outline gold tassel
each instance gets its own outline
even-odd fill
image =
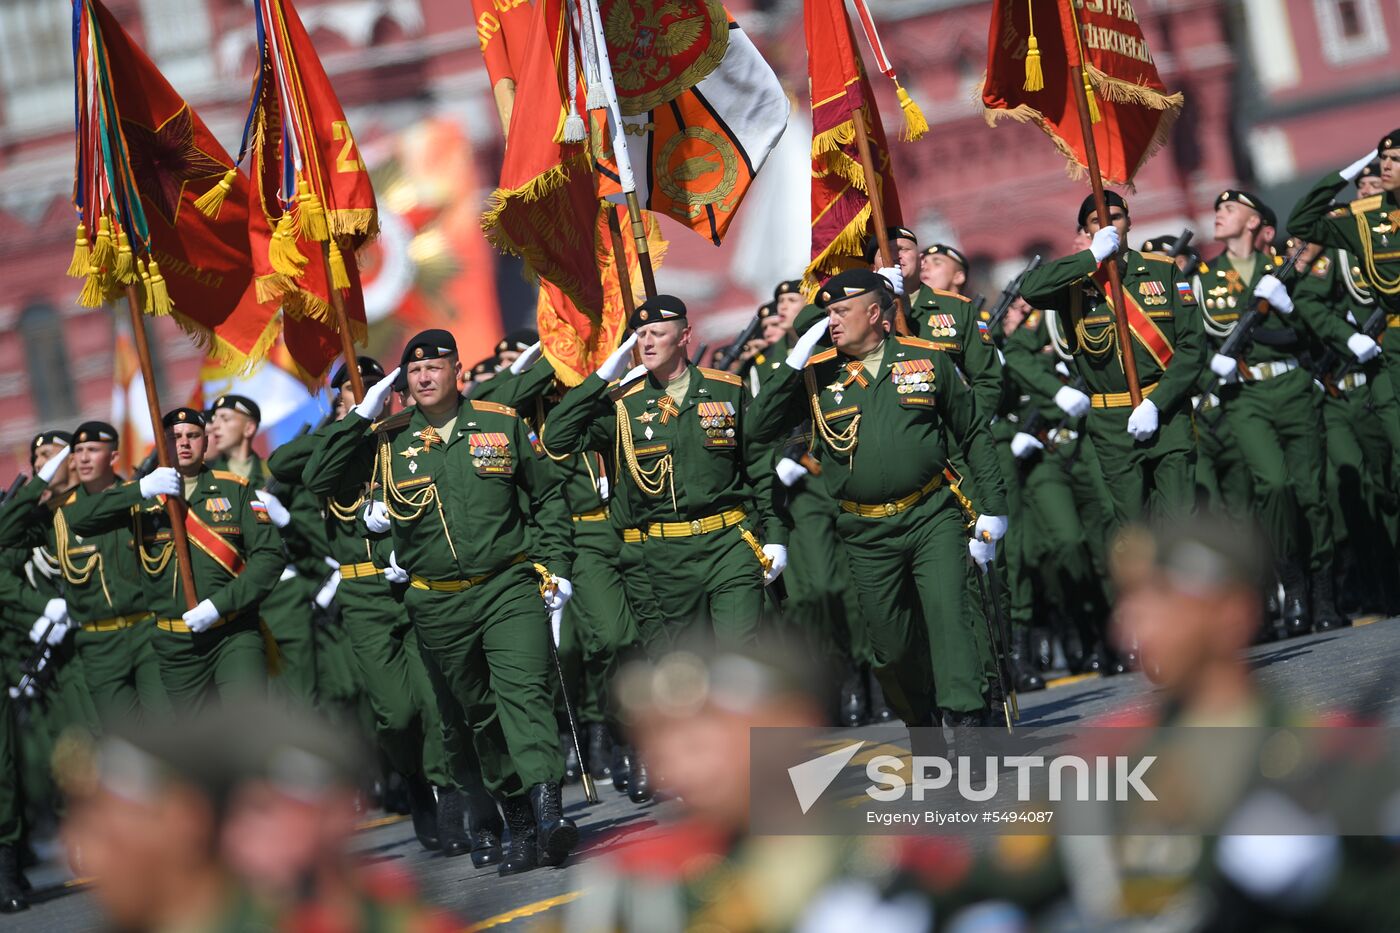
[[[348,290],[351,286],[345,262],[341,250],[333,237],[329,242],[329,262],[332,287],[338,290]]]
[[[117,282],[123,285],[130,284],[136,281],[137,277],[134,266],[134,256],[124,228],[117,226],[117,254],[114,269],[114,275]]]
[[[73,278],[82,278],[87,274],[87,270],[91,262],[91,251],[88,239],[85,224],[80,220],[77,225],[74,251],[66,275]]]
[[[151,294],[151,299],[149,305],[149,313],[161,316],[170,314],[173,309],[173,304],[169,294],[167,285],[154,258],[152,258],[148,265]]]
[[[142,311],[145,312],[150,308],[152,303],[151,284],[150,275],[145,263],[138,258],[136,264],[141,283]]]
[[[105,290],[102,284],[102,274],[100,268],[95,265],[90,265],[86,273],[86,280],[79,295],[78,304],[84,307],[93,308],[101,307],[105,302]]]
[[[1024,91],[1033,92],[1042,90],[1044,86],[1044,81],[1040,50],[1037,39],[1033,34],[1029,36],[1025,64],[1025,81],[1023,87]]]
[[[293,210],[288,210],[281,216],[275,229],[269,245],[269,260],[275,271],[296,279],[302,275],[308,260],[296,247],[297,228]]]
[[[1087,101],[1091,124],[1097,124],[1102,122],[1102,115],[1096,97],[1094,90],[1086,72],[1083,78],[1084,89]]]
[[[116,251],[111,236],[111,227],[109,218],[103,215],[100,219],[98,232],[91,255],[90,264],[102,272],[111,268],[115,260]]]
[[[896,80],[895,85],[898,102],[903,112],[906,126],[903,136],[905,141],[916,141],[929,131],[929,126],[926,119],[918,105],[913,100],[905,89]]]
[[[329,230],[325,210],[318,196],[305,180],[298,177],[298,188],[301,193],[297,196],[299,208],[301,235],[311,240],[323,242],[329,238]]]
[[[236,165],[228,170],[220,180],[203,194],[198,197],[194,203],[195,207],[206,216],[216,219],[219,215],[224,200],[231,191],[232,185],[237,176],[238,170]]]

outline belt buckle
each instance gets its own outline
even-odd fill
[[[894,502],[884,503],[883,510],[886,517],[895,515],[899,511],[897,506]]]
[[[698,535],[702,533],[702,523],[698,520],[692,520],[689,524],[690,531],[692,535]]]

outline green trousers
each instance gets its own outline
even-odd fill
[[[1091,410],[1084,423],[1114,508],[1114,527],[1146,520],[1186,514],[1193,504],[1195,452],[1189,405],[1171,414],[1159,413],[1159,431],[1146,441],[1136,441],[1126,431],[1132,409],[1126,407]]]
[[[151,616],[133,627],[114,632],[90,632],[79,630],[74,634],[74,643],[81,662],[88,691],[98,715],[102,719],[139,717],[147,714],[162,715],[170,712],[172,707],[160,673],[160,667],[153,643],[158,631]]]
[[[263,637],[254,611],[203,633],[170,632],[158,629],[151,640],[160,665],[161,676],[171,703],[182,712],[246,691],[265,689],[267,682],[267,661]]]
[[[1326,444],[1326,491],[1338,553],[1347,555],[1346,563],[1356,577],[1344,583],[1344,590],[1363,590],[1380,599],[1364,608],[1381,608],[1400,600],[1400,587],[1395,578],[1395,569],[1400,560],[1400,502],[1391,480],[1396,464],[1396,451],[1391,447],[1383,422],[1393,414],[1385,409],[1395,401],[1378,397],[1367,383],[1335,397],[1324,397],[1322,405]]]
[[[618,569],[622,580],[625,599],[637,633],[636,645],[648,659],[656,660],[664,653],[669,643],[665,621],[652,588],[653,568],[648,566],[644,541],[623,541],[617,529],[613,526],[613,533],[617,537]]]
[[[783,615],[805,630],[812,648],[820,658],[844,658],[856,666],[871,664],[872,659],[860,602],[850,579],[849,563],[844,544],[835,532],[839,505],[827,490],[824,477],[808,475],[791,488],[789,507],[793,527],[788,548],[788,566],[782,577],[788,593]]]
[[[94,735],[100,730],[100,716],[88,688],[85,667],[75,645],[75,639],[71,636],[49,650],[47,665],[52,673],[52,680],[44,690],[46,711],[45,720],[49,727],[50,738],[56,740],[63,731],[70,727],[79,727]]]
[[[961,713],[983,710],[985,675],[982,651],[968,624],[968,550],[963,518],[948,489],[942,488],[906,511],[888,517],[866,518],[842,511],[836,526],[849,554],[852,577],[865,610],[875,668],[892,707],[908,725],[927,725],[935,706]]]
[[[560,648],[561,661],[570,684],[575,713],[580,723],[598,723],[616,719],[608,701],[609,686],[620,659],[638,640],[637,626],[625,595],[618,554],[618,538],[611,524],[605,521],[587,522],[573,522],[574,557],[572,582],[575,594],[563,611]]]
[[[1321,408],[1322,393],[1315,386],[1309,371],[1299,368],[1273,379],[1224,387],[1221,392],[1225,415],[1250,478],[1253,491],[1254,510],[1279,559],[1292,559],[1311,572],[1330,570],[1334,548],[1330,516],[1324,496],[1324,447]]]
[[[1025,507],[1023,534],[1026,542],[1028,562],[1034,567],[1041,599],[1072,613],[1078,611],[1092,589],[1093,573],[1090,545],[1091,534],[1070,472],[1064,464],[1075,440],[1050,452],[1041,453],[1026,469],[1022,497]]]
[[[308,704],[315,704],[317,697],[317,648],[312,620],[313,601],[318,583],[298,574],[281,579],[258,608],[262,619],[276,643],[278,656],[277,675],[273,680],[273,687]]]
[[[21,841],[23,826],[22,804],[20,795],[21,777],[19,762],[18,729],[13,701],[6,690],[0,690],[0,845],[16,845]]]
[[[1246,520],[1253,512],[1251,478],[1240,451],[1240,446],[1228,421],[1218,404],[1202,411],[1196,425],[1198,444],[1196,470],[1197,503],[1214,513],[1226,515],[1238,520]]]
[[[402,603],[402,595],[380,575],[343,580],[337,590],[345,639],[361,686],[373,712],[376,738],[391,766],[402,775],[424,774],[433,785],[451,786],[452,782],[445,751],[445,736],[433,688],[419,650],[418,639]],[[452,736],[455,743],[470,741],[470,733]]]
[[[682,537],[648,536],[642,544],[646,570],[657,605],[664,618],[665,633],[672,643],[697,627],[724,643],[747,644],[757,636],[764,601],[762,567],[750,544],[741,535],[739,526],[733,526],[709,533]]]
[[[518,797],[536,783],[559,781],[563,774],[563,757],[555,725],[548,617],[539,592],[539,578],[528,562],[508,566],[480,584],[455,593],[409,587],[404,602],[419,638],[441,717],[450,734],[471,735],[481,776],[487,789],[498,798]],[[472,782],[471,760],[448,747],[454,777],[463,788]]]

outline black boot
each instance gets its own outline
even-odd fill
[[[1043,626],[1034,626],[1030,635],[1030,659],[1038,670],[1043,673],[1052,669],[1054,662],[1054,649],[1049,630]]]
[[[943,719],[951,730],[953,744],[952,753],[955,758],[966,757],[969,773],[973,781],[980,781],[985,774],[987,750],[978,729],[987,725],[987,714],[985,710],[963,712],[948,710],[943,710]]]
[[[1349,620],[1340,613],[1335,604],[1333,576],[1330,570],[1322,570],[1311,575],[1311,594],[1313,630],[1319,632],[1331,630],[1347,625]]]
[[[1044,679],[1030,662],[1030,632],[1028,626],[1016,625],[1013,630],[1012,643],[1010,647],[1010,657],[1011,675],[1015,682],[1017,692],[1028,692],[1045,689]]]
[[[628,793],[632,759],[630,747],[620,741],[613,745],[611,765],[611,777],[614,788],[618,793]]]
[[[464,806],[463,793],[453,788],[440,788],[438,793],[437,810],[437,827],[441,851],[445,857],[457,857],[467,854],[471,848],[464,820]]]
[[[587,744],[588,770],[595,780],[600,781],[611,778],[612,739],[607,725],[603,723],[589,723],[587,727]]]
[[[20,871],[17,852],[12,845],[0,845],[0,913],[14,913],[26,910],[30,907],[24,891],[24,880]]]
[[[869,712],[867,722],[876,723],[889,722],[897,718],[895,714],[886,701],[881,683],[874,671],[870,670],[867,677]]]
[[[652,798],[652,790],[649,772],[648,768],[634,749],[631,756],[631,767],[629,779],[628,793],[629,799],[636,803],[644,803]]]
[[[536,827],[530,799],[524,796],[508,798],[501,802],[509,835],[503,857],[499,865],[498,874],[504,876],[525,872],[537,867]]]
[[[409,810],[412,817],[415,835],[422,846],[428,851],[437,851],[440,847],[438,824],[438,806],[432,787],[421,774],[405,780]]]
[[[579,834],[575,822],[563,815],[560,785],[552,782],[535,784],[530,790],[529,799],[535,820],[538,861],[541,866],[559,866],[578,844]]]
[[[471,843],[470,851],[473,865],[478,868],[485,867],[499,863],[502,858],[502,837],[504,827],[494,799],[483,789],[478,793],[464,796],[466,803],[466,816],[467,828]]]
[[[850,727],[858,726],[865,721],[869,711],[867,701],[866,679],[864,671],[858,667],[853,667],[843,680],[840,689],[838,723]]]
[[[571,734],[565,733],[560,735],[560,741],[565,753],[565,769],[563,782],[567,784],[574,784],[580,781],[582,770],[582,764],[579,759],[577,750],[574,745]]]
[[[1285,632],[1291,637],[1307,634],[1310,628],[1306,600],[1306,583],[1302,572],[1298,565],[1290,561],[1284,561],[1278,569],[1284,591],[1282,611]]]

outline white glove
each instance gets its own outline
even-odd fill
[[[541,344],[537,341],[521,353],[509,366],[510,373],[517,375],[529,368],[541,354]]]
[[[1285,286],[1278,278],[1271,274],[1267,274],[1260,279],[1253,292],[1254,297],[1264,299],[1275,309],[1280,313],[1286,315],[1292,313],[1294,306]]]
[[[387,507],[382,500],[373,500],[363,508],[363,517],[368,531],[377,534],[381,534],[390,530],[391,524]]]
[[[1006,516],[980,515],[977,520],[974,529],[974,535],[981,540],[985,533],[989,533],[993,542],[999,541],[1005,536],[1008,526],[1008,520]]]
[[[1379,150],[1375,150],[1365,155],[1358,160],[1342,170],[1339,174],[1347,181],[1354,181],[1355,179],[1367,165],[1379,158]]]
[[[39,479],[46,483],[50,482],[71,453],[71,448],[65,445],[58,453],[53,456],[38,470],[37,475]]]
[[[639,365],[634,367],[624,374],[620,381],[622,384],[630,383],[631,381],[644,375],[647,371],[645,365]]]
[[[219,618],[220,612],[209,599],[205,599],[189,610],[182,614],[182,619],[192,632],[201,633],[210,629]]]
[[[377,419],[383,411],[393,389],[393,385],[402,367],[398,367],[366,390],[364,397],[353,409],[355,413],[368,420],[373,421]]]
[[[384,569],[385,578],[389,583],[401,584],[409,582],[410,577],[409,573],[401,568],[396,561],[396,554],[391,552],[389,560],[389,566]]]
[[[1373,338],[1361,333],[1355,333],[1347,338],[1347,347],[1354,355],[1359,363],[1365,363],[1375,358],[1382,351],[1380,346]]]
[[[995,559],[996,547],[995,542],[987,542],[977,538],[969,539],[969,552],[979,568],[985,570],[989,564]]]
[[[47,642],[50,646],[57,646],[63,641],[70,629],[70,624],[66,622],[55,622],[49,630]]]
[[[808,328],[796,342],[788,354],[785,361],[787,366],[799,371],[803,370],[807,364],[817,344],[826,333],[830,322],[829,317],[825,316]]]
[[[1054,394],[1053,401],[1064,413],[1072,418],[1078,418],[1087,414],[1091,407],[1091,400],[1087,394],[1071,386],[1063,386]]]
[[[904,278],[901,269],[896,266],[876,269],[877,273],[886,279],[895,295],[904,295]]]
[[[183,493],[183,484],[182,479],[174,467],[158,467],[139,481],[139,489],[141,496],[145,499],[152,499],[161,495],[181,497]]]
[[[1036,437],[1024,432],[1017,432],[1010,441],[1010,448],[1013,456],[1018,459],[1022,459],[1037,451],[1043,450],[1044,446]]]
[[[546,593],[544,597],[546,606],[551,612],[561,610],[573,595],[573,589],[571,581],[562,577],[552,576],[553,585]]]
[[[29,632],[29,640],[36,644],[40,643],[45,637],[45,633],[47,632],[52,621],[46,616],[41,615],[33,624]]]
[[[808,470],[799,463],[785,456],[776,463],[775,471],[781,483],[786,487],[791,487],[799,480],[808,474]]]
[[[1239,369],[1236,359],[1215,352],[1209,363],[1210,370],[1221,380],[1234,382],[1239,376]]]
[[[314,599],[315,604],[321,609],[325,609],[330,605],[334,598],[341,580],[341,573],[337,568],[318,591]]]
[[[600,475],[596,483],[600,499],[606,503],[610,497],[610,485],[608,477],[604,475]]]
[[[44,613],[45,617],[57,623],[63,623],[67,621],[69,616],[66,601],[62,598],[54,598],[47,601]]]
[[[1110,225],[1099,230],[1093,235],[1089,249],[1097,262],[1101,263],[1117,252],[1120,245],[1120,235],[1116,227]]]
[[[628,369],[628,365],[631,361],[632,351],[638,341],[635,331],[613,351],[595,373],[606,383],[613,382]]]
[[[764,574],[764,586],[770,585],[783,573],[788,563],[788,552],[786,546],[775,544],[764,544],[761,549],[772,565]]]
[[[291,523],[291,517],[289,512],[276,496],[264,490],[256,490],[255,495],[266,507],[269,516],[276,528],[285,528]]]
[[[1159,425],[1159,413],[1155,404],[1148,399],[1144,399],[1134,410],[1130,416],[1127,428],[1128,433],[1137,441],[1142,441],[1150,438],[1157,432]]]

